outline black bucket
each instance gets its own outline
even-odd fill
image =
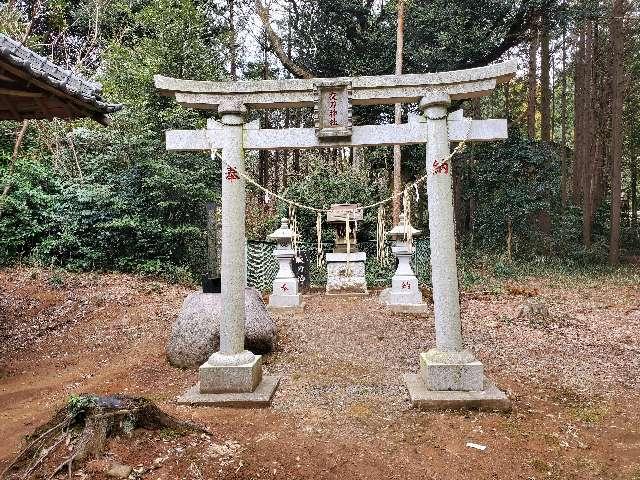
[[[214,278],[209,276],[209,274],[202,274],[202,289],[203,293],[221,293],[221,278],[218,277]]]

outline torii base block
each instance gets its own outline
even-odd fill
[[[426,410],[451,409],[497,411],[509,411],[512,406],[507,396],[488,380],[484,373],[484,368],[481,362],[475,358],[469,350],[463,350],[459,352],[441,352],[436,349],[432,349],[420,354],[420,368],[418,374],[406,374],[404,378],[412,403],[414,407]]]
[[[268,407],[271,401],[279,382],[279,377],[262,375],[262,359],[261,355],[255,355],[249,363],[237,365],[218,365],[210,359],[199,368],[200,381],[177,399],[177,404],[219,406],[223,407],[252,408]]]
[[[253,392],[239,393],[228,393],[206,394],[200,393],[200,384],[198,383],[178,398],[177,404],[181,405],[200,405],[239,408],[265,408],[270,406],[274,394],[279,382],[280,377],[268,376],[263,376],[261,382]]]
[[[507,396],[485,377],[482,391],[445,391],[429,390],[419,374],[406,374],[402,377],[408,389],[411,402],[413,407],[423,410],[474,410],[507,412],[511,411],[511,403]]]

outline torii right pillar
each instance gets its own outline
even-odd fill
[[[462,339],[456,258],[452,171],[447,159],[450,153],[447,120],[447,108],[452,101],[446,92],[434,91],[423,97],[419,105],[426,119],[428,136],[426,156],[429,226],[436,343],[436,347],[420,354],[420,368],[418,374],[406,374],[405,379],[413,406],[422,409],[476,409],[505,411],[510,409],[510,400],[485,377],[483,365],[470,350],[464,348]]]

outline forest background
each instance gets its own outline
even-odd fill
[[[508,118],[509,140],[468,147],[452,161],[458,250],[465,259],[493,258],[503,270],[514,262],[555,263],[573,268],[633,261],[640,252],[637,187],[640,145],[640,13],[633,1],[485,0],[388,0],[159,0],[15,1],[0,3],[0,30],[56,62],[103,84],[106,99],[126,105],[106,128],[89,121],[33,121],[0,123],[0,264],[24,263],[72,269],[133,271],[187,282],[207,269],[206,205],[220,200],[220,162],[205,154],[166,152],[164,130],[204,128],[208,113],[185,109],[155,91],[153,74],[200,80],[296,78],[418,73],[470,68],[509,58],[519,58],[519,76],[487,98],[451,105],[475,118]],[[344,202],[372,203],[424,173],[424,146],[404,147],[261,152],[247,155],[248,174],[269,189],[306,204],[320,206]],[[284,206],[249,186],[247,214],[248,240],[263,240],[286,211]],[[252,112],[267,129],[313,125],[310,109]],[[412,107],[355,107],[355,124],[404,122]],[[427,232],[426,189],[413,196],[413,224]],[[297,216],[304,239],[315,239],[315,218],[300,211]],[[360,229],[360,240],[375,239],[375,215],[372,211]],[[398,216],[399,205],[388,209],[388,225]]]

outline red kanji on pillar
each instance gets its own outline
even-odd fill
[[[401,289],[411,289],[411,285],[409,281],[405,282],[403,280]]]
[[[287,284],[282,284],[281,289],[284,291],[282,292],[286,292],[288,291],[288,287]]]
[[[433,166],[433,173],[436,174],[445,173],[446,175],[449,171],[449,169],[447,161],[446,160],[441,163],[439,163],[436,161],[434,161]]]
[[[226,170],[225,177],[227,181],[233,182],[240,179],[240,177],[236,169],[228,165]]]

